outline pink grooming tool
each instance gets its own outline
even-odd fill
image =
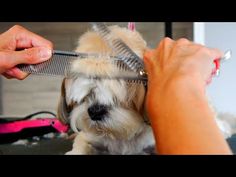
[[[222,61],[226,61],[231,58],[232,53],[231,50],[227,50],[222,58],[216,59],[214,60],[215,68],[212,73],[212,75],[214,75],[219,76],[220,70],[220,65]]]
[[[39,119],[31,120],[27,120],[17,121],[6,123],[1,123],[0,126],[0,134],[15,133],[22,131],[23,129],[32,128],[42,127],[51,126],[57,130],[57,131],[62,133],[67,131],[69,127],[65,125],[62,124],[58,119],[54,118],[37,118]]]
[[[129,22],[128,25],[128,29],[132,31],[136,30],[135,29],[135,22]]]
[[[214,75],[218,76],[219,75],[220,67],[220,59],[216,59],[215,61],[214,59],[215,69],[213,71],[212,75]]]

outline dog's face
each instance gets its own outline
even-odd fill
[[[143,107],[145,94],[145,89],[144,85],[136,83],[130,83],[124,80],[108,79],[102,79],[105,77],[121,76],[123,75],[132,74],[131,72],[122,70],[115,65],[112,61],[113,60],[106,57],[100,58],[89,58],[75,61],[72,65],[72,71],[75,75],[71,78],[65,78],[62,85],[62,94],[58,110],[58,115],[61,120],[69,119],[72,129],[76,131],[78,129],[95,135],[107,137],[114,139],[130,139],[136,134],[142,131],[144,120],[144,111]],[[81,52],[85,52],[105,54],[112,54],[110,49],[103,40],[95,32],[88,32],[80,38],[79,45],[76,51]],[[114,26],[109,28],[128,45],[133,50],[141,57],[146,46],[145,42],[137,32],[132,32],[125,28],[121,28]],[[93,77],[94,75],[101,79],[90,79],[87,77]]]

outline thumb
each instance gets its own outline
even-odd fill
[[[9,52],[8,54],[9,56],[9,60],[11,60],[14,66],[20,64],[35,64],[43,62],[49,59],[52,55],[52,50],[48,48],[44,47],[33,47],[35,48],[31,48],[20,51]]]

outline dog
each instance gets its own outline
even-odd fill
[[[78,133],[74,141],[73,148],[68,154],[153,154],[155,150],[155,143],[153,133],[151,127],[147,122],[144,108],[144,104],[146,89],[144,85],[140,83],[135,83],[120,79],[101,79],[105,77],[126,76],[132,72],[123,70],[117,66],[109,56],[113,55],[112,51],[98,34],[92,31],[89,31],[80,37],[77,52],[92,53],[97,53],[102,54],[100,58],[89,58],[73,61],[71,71],[77,76],[72,78],[64,78],[62,85],[62,92],[58,108],[58,117],[63,122],[69,119],[71,128]],[[143,53],[146,47],[146,43],[137,31],[131,31],[126,28],[122,28],[117,26],[109,26],[110,30],[118,37],[122,39],[139,57],[143,58]],[[92,76],[102,78],[100,79],[91,79]]]
[[[97,53],[101,54],[101,58],[89,58],[73,61],[71,69],[75,76],[64,78],[61,89],[61,95],[58,108],[58,118],[65,123],[69,121],[72,130],[76,132],[72,150],[66,153],[67,155],[94,154],[156,154],[155,147],[155,142],[152,130],[145,113],[144,104],[146,89],[144,85],[139,83],[130,83],[121,79],[102,79],[105,78],[111,78],[117,76],[123,76],[132,75],[131,71],[123,70],[113,63],[109,56],[115,55],[106,43],[96,32],[89,31],[80,37],[76,51],[84,53]],[[123,40],[141,59],[143,57],[143,53],[146,48],[146,43],[140,34],[136,31],[131,31],[126,28],[122,28],[117,26],[109,26],[112,33]],[[236,117],[225,114],[216,116],[216,122],[223,134],[225,138],[229,138],[232,134],[236,133]],[[97,76],[98,79],[92,78]]]

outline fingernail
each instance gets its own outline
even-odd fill
[[[50,49],[46,48],[42,48],[40,51],[40,57],[42,60],[43,61],[44,61],[48,59],[52,56],[52,51]]]

